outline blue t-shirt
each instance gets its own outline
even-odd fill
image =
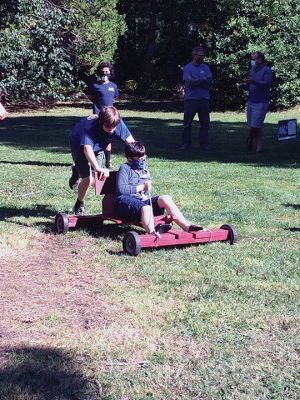
[[[95,113],[98,113],[103,106],[112,106],[114,98],[118,97],[119,94],[117,85],[116,84],[112,82],[104,83],[94,82],[96,83],[93,83],[91,88],[91,92],[94,102],[95,109]]]
[[[256,67],[252,68],[250,72],[250,76],[254,82],[249,84],[249,92],[248,101],[255,103],[268,103],[270,100],[270,89],[272,82],[272,72],[271,68],[266,65],[261,66],[263,67],[256,68]]]
[[[212,74],[207,64],[202,63],[198,65],[191,62],[184,67],[183,72],[183,80],[185,83],[185,93],[184,100],[191,100],[210,99],[209,87],[210,87],[212,80]],[[194,83],[189,81],[189,79],[198,80]]]
[[[125,124],[122,119],[116,127],[112,134],[107,133],[103,129],[99,124],[99,120],[98,116],[86,117],[81,119],[74,127],[71,134],[70,138],[70,142],[73,155],[74,156],[78,155],[80,151],[82,151],[84,145],[90,145],[96,154],[106,149],[107,145],[113,141],[118,140],[125,142],[127,138],[131,135],[131,133]]]

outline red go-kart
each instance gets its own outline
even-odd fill
[[[228,242],[232,244],[236,243],[238,238],[238,234],[234,226],[230,224],[223,224],[220,228],[210,229],[205,229],[194,232],[187,232],[171,227],[171,229],[161,233],[159,238],[152,234],[139,234],[135,231],[130,231],[125,234],[123,240],[123,251],[130,255],[137,256],[144,248],[174,247],[184,245],[188,245],[218,241]],[[102,213],[95,215],[68,215],[65,213],[58,213],[55,218],[54,230],[59,234],[66,233],[69,229],[73,229],[102,226],[104,221],[110,221],[116,224],[128,224],[142,226],[139,224],[121,220],[114,215],[114,197],[116,185],[116,171],[111,171],[108,178],[95,179],[95,191],[96,195],[104,195],[102,202]],[[169,217],[162,215],[154,217],[156,227],[169,225],[172,221]]]

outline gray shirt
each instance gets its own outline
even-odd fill
[[[209,89],[212,82],[212,74],[207,64],[202,63],[198,65],[191,62],[184,67],[183,72],[183,80],[185,83],[185,95],[184,100],[196,100],[205,99],[209,100],[210,96]]]
[[[151,179],[150,174],[148,170],[133,170],[129,163],[125,163],[121,165],[117,174],[116,185],[116,192],[117,196],[123,196],[121,195],[131,196],[139,199],[144,200],[149,198],[149,191],[138,192],[136,187],[143,184]]]

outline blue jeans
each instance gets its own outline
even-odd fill
[[[184,100],[184,116],[182,136],[182,145],[189,147],[191,143],[191,129],[193,120],[197,112],[200,124],[199,133],[199,139],[200,145],[209,145],[209,133],[210,115],[209,117],[210,109],[210,101],[207,99],[202,99],[198,100]]]

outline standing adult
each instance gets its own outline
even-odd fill
[[[183,70],[183,78],[185,91],[184,100],[184,117],[182,135],[182,144],[180,148],[182,150],[188,150],[191,144],[191,129],[193,120],[197,112],[200,124],[199,135],[199,140],[201,148],[205,151],[209,150],[210,146],[209,145],[210,105],[210,94],[209,90],[212,82],[212,74],[208,65],[204,63],[205,52],[203,46],[199,46],[192,49],[192,61],[186,65]]]
[[[93,102],[93,113],[98,114],[102,107],[107,106],[113,106],[114,100],[119,94],[118,88],[116,84],[110,81],[114,76],[114,69],[112,64],[108,62],[101,62],[96,69],[97,81],[92,83],[89,91]],[[105,166],[108,168],[112,168],[111,159],[111,152],[112,148],[110,142],[104,152],[105,154]]]
[[[257,51],[251,54],[251,68],[249,76],[246,78],[238,85],[241,89],[249,91],[247,103],[247,121],[249,128],[249,134],[247,140],[247,146],[248,150],[252,150],[253,141],[256,140],[256,153],[261,152],[263,147],[262,136],[262,128],[266,114],[269,108],[270,94],[270,90],[272,82],[272,69],[266,65],[264,53]]]
[[[123,122],[117,109],[111,106],[101,108],[100,114],[81,119],[73,128],[70,138],[70,143],[73,161],[74,161],[74,168],[80,178],[78,186],[78,197],[73,209],[74,213],[78,215],[84,214],[84,201],[89,188],[93,183],[92,171],[100,176],[107,175],[107,170],[101,168],[97,159],[97,155],[103,151],[111,140],[120,140],[124,142],[130,143],[134,142],[134,139],[124,122]]]

